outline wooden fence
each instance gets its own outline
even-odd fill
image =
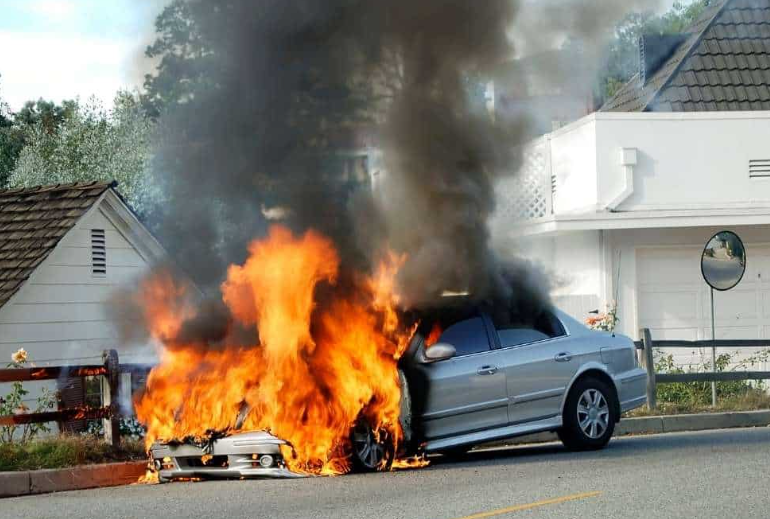
[[[641,329],[642,341],[636,341],[636,347],[642,351],[642,363],[647,372],[647,394],[648,404],[651,409],[656,409],[656,385],[663,383],[694,382],[709,382],[755,380],[770,379],[770,371],[740,371],[687,373],[677,374],[655,373],[653,354],[653,348],[681,348],[688,349],[713,348],[770,348],[770,341],[766,340],[702,340],[694,341],[672,340],[653,340],[649,329]]]
[[[132,364],[120,365],[117,350],[106,350],[103,354],[104,364],[6,369],[0,369],[0,383],[51,380],[58,380],[62,378],[81,378],[95,376],[104,376],[107,383],[103,385],[102,398],[103,407],[95,408],[86,406],[39,413],[24,413],[7,416],[0,416],[0,426],[10,426],[34,423],[55,422],[62,423],[73,420],[83,420],[104,419],[104,436],[107,441],[116,446],[120,443],[120,429],[119,425],[120,415],[119,403],[120,399],[120,373],[146,371],[148,366]]]

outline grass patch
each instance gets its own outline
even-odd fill
[[[624,414],[629,417],[718,412],[763,410],[770,409],[770,395],[766,381],[730,381],[716,383],[717,395],[717,406],[712,407],[712,393],[711,382],[694,382],[657,384],[656,389],[657,410],[652,411],[645,406]],[[670,374],[698,373],[712,371],[710,358],[702,357],[697,365],[688,367],[687,371],[675,363],[673,355],[655,351],[655,372]],[[739,362],[733,362],[733,354],[723,353],[716,358],[716,372],[726,372],[731,366],[733,370],[751,369],[759,364],[770,361],[770,348],[759,352]]]
[[[115,448],[100,439],[87,435],[63,435],[55,437],[37,439],[23,444],[15,443],[0,443],[0,471],[13,471],[71,467],[79,465],[122,461],[141,460],[146,458],[144,445],[142,441],[124,439],[119,447]]]
[[[699,413],[720,412],[765,410],[770,409],[770,395],[763,389],[747,388],[743,391],[720,395],[719,384],[717,384],[718,392],[716,408],[710,405],[710,383],[708,384],[709,391],[707,399],[703,398],[682,399],[671,401],[660,400],[661,392],[659,385],[657,407],[654,411],[645,406],[626,413],[625,417],[633,417]]]

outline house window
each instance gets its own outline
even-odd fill
[[[106,252],[105,231],[102,229],[92,229],[91,234],[92,271],[93,276],[106,276]]]

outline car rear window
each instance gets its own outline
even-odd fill
[[[508,313],[499,313],[493,316],[493,321],[503,348],[536,342],[566,335],[566,333],[559,319],[552,313],[548,311],[542,311],[535,317],[530,319],[514,318]]]

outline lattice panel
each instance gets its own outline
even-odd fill
[[[550,183],[549,173],[547,169],[543,146],[534,146],[526,149],[523,154],[521,168],[517,175],[512,178],[500,181],[497,186],[497,213],[498,217],[522,220],[530,220],[544,217],[548,215],[548,202]]]

